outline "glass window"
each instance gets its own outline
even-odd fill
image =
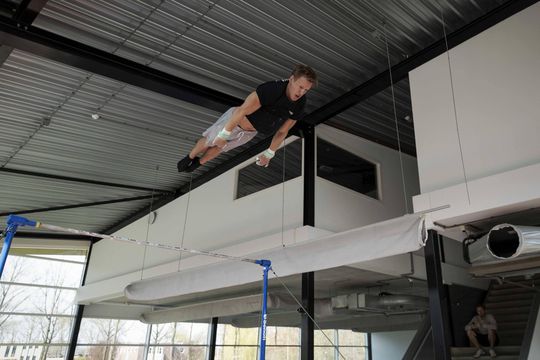
[[[13,247],[11,252],[7,259],[0,288],[0,342],[7,343],[21,343],[18,354],[16,346],[10,347],[10,357],[16,357],[22,360],[34,360],[39,357],[48,358],[63,358],[66,353],[66,348],[63,344],[69,343],[70,333],[76,307],[74,300],[75,294],[81,280],[85,261],[85,255],[64,254],[64,249],[45,249],[50,256],[40,258],[35,256],[42,253],[44,249],[20,249]],[[35,343],[44,345],[28,345]]]
[[[281,183],[283,182],[283,178],[287,181],[300,176],[302,172],[302,140],[298,139],[278,150],[267,168],[261,167],[253,163],[239,170],[237,183],[236,194],[235,198],[238,199]]]
[[[75,359],[98,360],[106,359],[117,360],[139,360],[144,359],[144,352],[145,354],[144,346],[124,346],[106,345],[92,344],[94,345],[82,346],[77,346],[75,350]],[[165,358],[160,355],[160,356],[149,353],[148,360],[164,360]],[[172,360],[176,358],[168,358]],[[178,359],[184,359],[183,357]],[[199,360],[198,358],[193,360]]]
[[[318,137],[317,142],[317,176],[373,198],[379,200],[378,177],[377,165],[338,147]]]
[[[180,323],[157,324],[152,326],[150,341],[151,345],[161,344],[206,345],[208,337],[209,325],[208,323]]]
[[[105,319],[82,318],[78,341],[81,344],[144,344],[147,329],[147,325],[135,320]]]

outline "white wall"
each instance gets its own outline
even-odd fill
[[[254,161],[250,160],[223,174],[191,192],[183,246],[187,248],[202,250],[210,250],[220,248],[276,233],[282,233],[282,206],[284,206],[285,230],[301,226],[303,219],[303,181],[302,176],[287,182],[284,187],[280,184],[234,201],[236,178],[239,169]],[[178,252],[148,247],[145,255],[145,247],[103,239],[93,247],[86,284],[88,284],[178,259]],[[185,195],[157,210],[158,215],[154,224],[148,226],[146,216],[116,233],[116,235],[163,244],[180,246],[188,197]],[[285,200],[282,204],[283,192]]]
[[[410,331],[380,332],[376,333],[372,333],[371,342],[372,340],[372,356],[373,360],[397,360],[402,358],[417,331],[412,330]]]
[[[315,227],[337,232],[401,216],[406,213],[405,198],[403,194],[403,189],[399,153],[392,149],[325,125],[321,125],[316,128],[317,136],[347,151],[378,165],[381,199],[377,200],[316,176],[315,215]],[[412,196],[419,193],[416,159],[406,154],[402,154],[404,166],[404,174],[409,213],[412,213]]]
[[[450,51],[450,59],[463,161],[462,165],[452,98],[447,54],[442,55],[411,72],[410,79],[421,190],[425,193],[464,182],[463,165],[468,181],[534,164],[540,162],[540,147],[537,142],[540,131],[540,108],[537,104],[540,98],[540,20],[540,3],[532,6],[465,42]]]

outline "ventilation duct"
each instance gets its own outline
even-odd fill
[[[471,263],[477,263],[494,261],[498,259],[512,259],[524,255],[540,252],[540,227],[519,226],[508,224],[500,224],[493,227],[488,234],[479,239],[468,247],[469,258]]]
[[[403,312],[423,311],[428,309],[429,305],[429,301],[426,297],[411,295],[383,293],[377,295],[373,295],[357,293],[353,294],[337,296],[332,298],[332,308],[334,312],[339,313],[355,311],[370,311],[390,313]]]
[[[380,313],[395,313],[424,310],[428,309],[428,299],[424,297],[408,295],[395,295],[382,292],[379,296],[355,293],[331,298],[314,299],[315,315],[319,318],[329,318],[333,316],[347,314],[351,315],[356,314],[360,311]],[[201,303],[151,311],[142,314],[140,320],[145,323],[157,324],[175,321],[182,322],[192,321],[217,317],[232,316],[259,312],[262,296],[258,294],[233,298],[210,301]],[[297,311],[299,306],[289,295],[269,294],[268,299],[268,310]]]
[[[501,224],[492,228],[487,237],[487,249],[492,256],[498,259],[511,259],[522,255],[540,252],[540,228],[536,227],[518,226],[507,224]]]

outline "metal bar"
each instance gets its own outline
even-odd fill
[[[303,225],[315,226],[315,149],[316,145],[315,128],[312,125],[304,130],[304,165],[304,188],[303,211]],[[314,356],[314,322],[310,319],[315,317],[314,310],[314,272],[302,273],[302,302],[305,309],[308,314],[302,311],[301,318],[301,360],[313,360]]]
[[[65,232],[102,238],[134,244],[181,252],[187,252],[196,255],[201,255],[236,261],[247,262],[255,264],[260,264],[261,260],[252,259],[228,255],[207,251],[184,248],[184,247],[175,246],[134,239],[115,235],[103,234],[82,230],[73,229],[39,222],[33,221],[17,215],[10,215],[8,218],[8,227],[12,225],[28,226],[61,232]]]
[[[229,107],[241,104],[242,100],[229,95],[177,77],[161,71],[92,47],[42,29],[29,25],[20,26],[16,21],[0,16],[0,44],[4,44],[23,51],[67,65],[81,69],[128,84],[220,112],[225,112]]]
[[[0,255],[0,279],[2,278],[3,272],[8,255],[14,235],[17,230],[18,225],[9,225],[5,233],[4,242]]]
[[[8,59],[13,49],[12,47],[1,45],[0,48],[0,67],[2,66],[4,62]]]
[[[137,186],[122,184],[101,181],[86,179],[64,176],[49,174],[41,173],[30,171],[21,170],[6,168],[0,168],[0,172],[11,173],[21,175],[25,175],[35,177],[67,181],[94,185],[98,185],[112,187],[127,189],[137,190],[150,192],[163,193],[169,193],[172,191],[160,189],[155,189]]]
[[[216,345],[217,337],[217,332],[218,324],[219,320],[218,317],[213,317],[211,321],[209,338],[208,345],[209,346],[207,355],[206,360],[215,360]]]
[[[267,318],[267,305],[268,283],[268,272],[271,266],[271,262],[268,260],[259,260],[259,264],[263,267],[263,290],[262,299],[261,316],[260,335],[259,360],[265,360],[266,340]]]
[[[48,1],[49,0],[23,0],[17,9],[13,17],[15,21],[28,25],[32,24],[41,11]]]
[[[66,359],[70,360],[74,359],[75,355],[75,351],[77,346],[77,342],[80,330],[80,326],[82,321],[84,310],[84,305],[78,305],[70,336],[70,341],[67,355]],[[88,271],[90,259],[92,254],[93,244],[91,244],[89,248],[86,260],[86,263],[81,283],[82,287],[85,283]]]
[[[303,212],[303,225],[315,226],[315,177],[316,175],[315,170],[316,166],[315,161],[315,146],[316,148],[315,130],[313,126],[312,126],[305,130],[304,147],[304,189]]]
[[[450,349],[450,341],[449,318],[447,304],[447,292],[442,279],[441,256],[439,236],[435,230],[428,230],[428,239],[424,248],[425,254],[426,271],[428,286],[430,313],[435,359],[447,360],[451,360]]]
[[[367,360],[371,360],[373,359],[372,352],[372,336],[371,332],[368,332],[367,335]]]
[[[52,233],[34,232],[27,232],[17,231],[17,238],[43,239],[67,240],[86,241],[94,242],[101,239],[101,238],[94,237],[85,235],[67,234],[56,234]]]
[[[405,60],[391,67],[391,69],[380,73],[369,80],[351,90],[314,111],[304,118],[304,121],[315,125],[320,124],[351,107],[368,98],[376,94],[390,86],[390,70],[395,83],[407,77],[409,72],[440,55],[447,51],[446,43],[444,37],[428,47],[409,57]],[[539,0],[510,0],[447,36],[448,46],[449,50],[496,24],[504,20],[522,10],[536,3]]]
[[[146,195],[135,197],[125,198],[110,200],[95,202],[77,204],[45,208],[40,208],[27,210],[15,211],[6,212],[0,213],[0,216],[14,215],[18,215],[43,212],[54,211],[86,207],[97,206],[117,203],[134,201],[148,199],[159,196],[160,195]]]
[[[143,359],[146,360],[148,359],[148,353],[149,355],[151,337],[152,329],[152,324],[148,324],[150,325],[147,325],[147,332],[146,332],[144,348],[143,353]]]
[[[301,360],[314,360],[314,323],[306,313],[302,312],[301,325]],[[302,302],[304,307],[311,317],[314,318],[314,272],[302,273]]]

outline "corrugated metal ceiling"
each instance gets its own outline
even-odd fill
[[[310,93],[310,110],[319,107],[388,68],[388,62],[394,64],[424,48],[442,37],[441,10],[444,14],[448,32],[457,29],[504,2],[483,0],[455,0],[439,2],[435,0],[407,1],[355,1],[351,0],[281,1],[257,1],[223,0],[215,1],[49,0],[33,25],[242,99],[260,82],[287,76],[293,64],[300,62],[312,65],[320,75],[320,85]],[[189,182],[189,175],[176,173],[175,162],[189,150],[199,135],[219,115],[213,111],[37,57],[14,49],[0,69],[0,122],[4,139],[0,144],[0,167],[145,187],[149,189],[173,190]],[[67,181],[61,182],[51,190],[45,180],[20,178],[2,173],[0,198],[4,199],[2,211],[21,210],[148,195],[145,191],[82,185]],[[329,124],[353,133],[372,134],[387,143],[397,142],[392,92],[388,89],[330,120]],[[148,201],[130,202],[36,214],[61,225],[99,231],[146,205]],[[399,133],[403,149],[414,150],[414,130],[411,122],[404,119],[411,111],[408,81],[404,80],[394,86]],[[237,154],[241,149],[222,156],[196,172],[195,177]],[[12,196],[30,188],[26,196]],[[98,121],[90,118],[92,113],[100,113]],[[390,60],[387,58],[386,39],[389,45]]]

